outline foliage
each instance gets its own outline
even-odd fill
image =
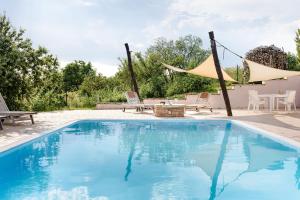
[[[224,69],[229,76],[236,80],[240,83],[244,83],[244,79],[243,76],[244,78],[243,74],[244,76],[244,71],[243,67],[239,66],[237,70],[237,67],[228,67]]]
[[[111,89],[106,89],[98,91],[98,94],[97,92],[99,99],[100,100],[98,101],[107,103],[110,102],[125,102],[126,100],[125,95],[124,97],[124,92],[120,92],[119,90],[115,89],[109,90]]]
[[[64,107],[64,95],[61,93],[56,93],[52,90],[43,94],[39,93],[35,96],[33,98],[31,104],[31,109],[37,111],[50,111],[59,109]]]
[[[107,87],[107,78],[103,76],[100,74],[98,75],[92,74],[90,75],[85,77],[79,88],[79,90],[83,95],[92,96],[94,92],[105,88]]]
[[[213,87],[217,85],[217,81],[210,79],[206,78],[202,78],[198,76],[194,75],[187,75],[183,74],[185,75],[179,75],[175,76],[173,80],[169,86],[166,95],[168,96],[172,96],[178,94],[188,93],[193,92],[203,92],[201,91],[215,92],[217,87]]]
[[[187,69],[196,67],[201,62],[205,60],[209,55],[209,51],[202,49],[202,41],[199,37],[188,35],[189,36],[182,37],[177,40],[167,40],[163,38],[157,39],[154,44],[147,49],[144,55],[140,53],[136,53],[133,58],[133,67],[136,75],[142,98],[159,97],[163,97],[181,93],[184,92],[198,92],[206,90],[214,90],[211,87],[212,80],[196,76],[192,76],[187,74],[182,74],[168,70],[161,63],[165,63]],[[125,83],[122,89],[127,90],[131,87],[130,77],[128,72],[126,59],[120,60],[121,64],[118,72],[116,76],[123,83]],[[205,84],[211,85],[206,88]]]
[[[298,57],[297,59],[297,56],[292,53],[289,52],[287,56],[288,68],[288,70],[299,71],[300,71],[300,61]]]
[[[24,29],[15,29],[5,15],[0,15],[0,83],[1,81],[0,90],[10,109],[18,109],[23,108],[30,103],[32,95],[36,92],[39,92],[45,86],[44,82],[52,72],[57,70],[58,62],[56,57],[48,53],[47,49],[40,47],[34,49],[30,40],[25,38],[24,37]]]
[[[150,46],[147,51],[145,55],[153,54],[157,55],[160,62],[166,63],[177,66],[183,68],[192,68],[198,65],[202,61],[209,56],[209,51],[202,49],[202,41],[200,37],[189,35],[188,36],[182,37],[175,41],[171,40],[169,41],[163,38],[158,38],[154,45]]]
[[[6,16],[0,16],[0,91],[11,109],[17,109],[24,108],[39,111],[47,111],[61,109],[65,109],[65,103],[68,102],[68,109],[83,108],[94,108],[97,102],[122,102],[126,101],[124,92],[131,89],[131,79],[128,71],[127,60],[121,57],[118,72],[112,77],[106,77],[100,74],[96,74],[91,63],[79,60],[70,63],[62,69],[58,69],[59,64],[57,58],[52,55],[44,47],[33,48],[30,40],[24,37],[24,30],[13,28]],[[132,61],[140,92],[142,98],[184,98],[184,93],[196,93],[204,91],[215,92],[219,86],[218,81],[211,79],[184,73],[174,72],[164,67],[163,63],[169,64],[184,69],[190,69],[195,67],[206,59],[211,52],[202,48],[202,38],[190,35],[173,40],[168,40],[164,38],[158,38],[144,53],[136,52],[132,54]],[[289,69],[293,67],[293,70],[299,70],[299,63],[295,55],[288,54]],[[233,78],[237,79],[236,74],[236,68],[227,68],[226,70]],[[243,71],[241,68],[238,80],[242,80]]]
[[[81,108],[94,108],[96,104],[97,100],[97,96],[98,95],[94,94],[90,96],[82,95],[78,92],[77,91],[73,92],[69,92],[68,95],[68,109]]]
[[[80,86],[83,82],[85,77],[88,76],[92,76],[96,73],[92,66],[90,62],[86,63],[83,61],[75,61],[73,62],[68,64],[63,70],[63,78],[64,88],[65,92],[75,91],[79,89]]]

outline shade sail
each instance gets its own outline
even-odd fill
[[[194,165],[200,167],[206,174],[208,176],[212,179],[214,175],[218,160],[221,148],[221,145],[220,145],[214,144],[216,145],[205,145],[204,148],[197,152],[190,153],[189,155],[190,159],[194,161]]]
[[[168,65],[163,63],[163,65],[169,69],[170,69],[177,72],[186,72],[187,74],[187,70],[182,69],[177,67],[172,67],[174,66]]]
[[[270,67],[245,59],[249,67],[250,73],[250,77],[249,82],[264,81],[275,79],[277,79],[294,76],[300,75],[300,72],[298,71],[289,71],[285,70],[277,69]]]
[[[195,68],[190,70],[186,70],[176,67],[171,66],[163,63],[164,66],[172,70],[179,72],[183,72],[201,76],[211,78],[218,79],[218,76],[216,71],[215,66],[214,60],[212,55],[210,55],[206,60]],[[223,76],[225,81],[237,82],[232,78],[222,69]]]
[[[250,154],[248,158],[249,160],[248,172],[254,172],[258,171],[262,169],[267,169],[271,167],[273,165],[284,161],[291,157],[296,157],[297,155],[296,151],[284,150],[274,149],[256,145],[251,144],[249,147],[249,152]]]

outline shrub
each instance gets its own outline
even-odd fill
[[[46,93],[42,95],[43,94],[38,94],[37,96],[33,97],[31,101],[26,103],[30,105],[32,105],[27,107],[31,107],[31,110],[38,111],[49,111],[61,109],[64,107],[65,103],[63,94],[57,94],[52,91],[50,91]]]
[[[99,102],[105,102],[103,103],[110,102],[125,102],[126,100],[124,93],[126,91],[121,91],[114,89],[113,90],[103,89],[104,90],[99,90],[97,93],[98,96],[97,97]]]
[[[214,80],[193,75],[179,75],[174,77],[174,79],[168,86],[166,93],[167,96],[172,96],[177,94],[181,94],[193,92],[201,92],[205,91],[209,92],[213,92],[217,90],[216,83],[216,81]]]

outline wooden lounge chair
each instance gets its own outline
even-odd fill
[[[199,112],[200,108],[208,108],[212,113],[213,109],[211,105],[210,105],[208,101],[209,97],[209,93],[207,92],[203,92],[199,94],[192,94],[194,95],[188,94],[190,95],[186,95],[186,100],[185,105],[186,103],[186,108],[192,108]]]
[[[130,91],[126,92],[125,91],[126,100],[127,98],[127,103],[123,104],[123,112],[125,112],[125,110],[131,108],[135,108],[137,112],[138,111],[143,111],[144,107],[144,104],[142,104],[136,92]]]
[[[8,117],[4,116],[0,116],[0,130],[3,130],[3,121]]]
[[[131,108],[135,108],[137,112],[138,111],[142,112],[145,109],[153,109],[154,105],[154,104],[149,103],[147,104],[143,104],[145,103],[141,102],[136,92],[130,91],[126,92],[125,94],[127,101],[127,103],[124,103],[123,106],[123,112],[125,112],[125,110]]]
[[[7,118],[11,119],[12,123],[15,123],[15,120],[20,118],[21,117],[25,116],[29,116],[32,123],[33,125],[34,123],[33,115],[38,113],[34,112],[24,111],[10,111],[6,104],[6,103],[3,98],[0,92],[0,115],[3,116],[7,117]]]

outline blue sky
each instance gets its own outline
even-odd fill
[[[294,38],[296,29],[300,27],[300,14],[299,10],[300,4],[299,0],[254,0],[146,0],[15,0],[0,0],[0,12],[5,12],[15,26],[26,29],[26,36],[32,39],[34,45],[42,45],[49,49],[51,53],[57,56],[63,65],[76,59],[91,61],[98,71],[105,75],[112,75],[118,70],[118,57],[126,57],[124,43],[128,42],[133,51],[144,51],[158,37],[165,37],[169,39],[174,39],[189,34],[200,36],[203,40],[205,48],[209,48],[208,32],[213,30],[217,39],[243,56],[249,50],[259,45],[267,45],[274,44],[286,51],[295,52]],[[224,61],[220,52],[220,58],[223,65],[233,65],[240,64],[240,60],[226,52]]]

